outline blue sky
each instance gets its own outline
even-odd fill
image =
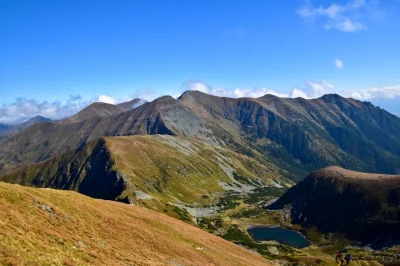
[[[296,1],[267,1],[263,0],[243,1],[197,1],[173,0],[95,1],[5,0],[0,2],[0,89],[2,93],[0,100],[0,122],[14,122],[38,114],[55,118],[68,115],[93,101],[118,102],[138,96],[148,99],[167,94],[176,96],[187,89],[198,89],[215,95],[235,97],[248,96],[257,97],[267,93],[288,97],[314,98],[326,93],[336,92],[344,96],[370,101],[396,114],[400,114],[400,16],[400,0],[359,0],[337,1],[324,0]]]

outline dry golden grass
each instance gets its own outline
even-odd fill
[[[6,184],[0,182],[0,264],[7,265],[269,265],[268,261],[261,257],[220,238],[205,232],[197,228],[162,214],[140,207],[115,202],[93,199],[72,191],[63,191],[48,189],[27,188],[17,185]],[[39,207],[33,199],[39,200],[40,204],[47,205],[54,211],[54,215]]]

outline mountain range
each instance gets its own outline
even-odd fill
[[[337,165],[345,168],[359,171],[396,174],[400,171],[400,118],[368,103],[342,97],[338,95],[326,95],[317,99],[307,100],[300,98],[292,99],[266,95],[257,99],[249,98],[225,98],[208,95],[197,91],[187,91],[178,99],[165,96],[126,112],[119,113],[119,108],[115,107],[109,116],[95,116],[85,120],[72,123],[44,123],[36,124],[1,142],[0,143],[0,168],[2,173],[29,163],[36,163],[57,155],[79,148],[86,143],[107,136],[121,136],[162,134],[199,139],[213,146],[221,146],[256,159],[261,163],[272,163],[280,169],[282,175],[296,181],[311,171],[331,165]],[[106,115],[111,111],[107,108]]]

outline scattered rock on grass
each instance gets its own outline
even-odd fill
[[[50,209],[52,208],[48,206],[40,203],[39,201],[34,198],[33,197],[33,201],[35,205],[51,214],[52,216],[56,216],[56,212],[55,214],[54,210]]]

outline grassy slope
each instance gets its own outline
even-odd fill
[[[71,191],[62,191],[47,189],[27,188],[16,185],[0,183],[0,264],[13,265],[154,265],[269,265],[266,260],[231,243],[191,226],[162,214],[151,211],[145,208],[113,202],[93,199]],[[47,205],[55,212],[55,216],[40,208],[34,203],[33,199],[37,200],[42,204]],[[197,247],[204,248],[199,251]]]
[[[123,194],[132,196],[132,189],[139,189],[159,199],[177,203],[181,201],[188,204],[200,203],[204,204],[211,203],[214,197],[226,191],[220,185],[218,181],[229,183],[233,182],[228,173],[236,170],[238,182],[246,185],[245,179],[250,180],[257,180],[266,185],[273,185],[272,180],[285,183],[284,179],[272,165],[262,165],[253,159],[225,149],[213,147],[198,141],[164,135],[138,136],[105,138],[107,147],[110,151],[115,164],[113,168],[129,179],[128,189]],[[244,179],[239,180],[242,176]]]
[[[191,221],[190,215],[176,206],[204,207],[217,204],[227,193],[225,186],[235,183],[235,189],[240,188],[271,186],[281,183],[285,188],[291,185],[278,172],[274,165],[262,164],[253,159],[226,149],[211,146],[203,142],[185,138],[162,135],[144,136],[108,137],[96,142],[92,142],[87,144],[79,150],[68,152],[37,164],[32,164],[0,176],[1,181],[29,186],[74,190],[93,197],[107,199],[113,199],[122,193],[121,198],[128,196],[135,202],[184,220]],[[125,192],[122,188],[111,187],[115,182],[115,175],[122,177],[126,182]],[[102,197],[107,194],[105,190],[112,190],[117,194],[114,198]],[[138,192],[146,196],[145,198],[137,197]],[[95,191],[86,190],[84,184]],[[93,193],[100,190],[105,193]]]

